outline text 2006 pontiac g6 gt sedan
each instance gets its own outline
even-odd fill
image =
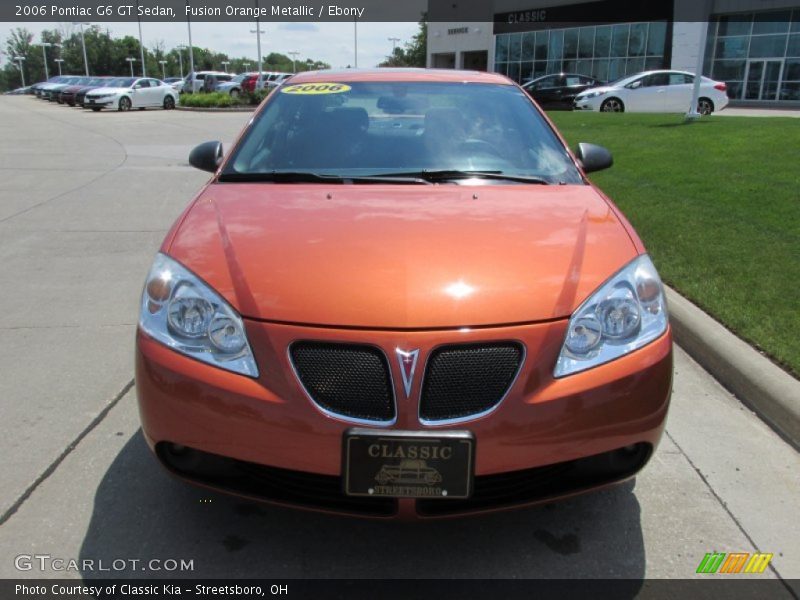
[[[639,238],[616,206],[586,179],[585,173],[611,166],[611,154],[596,145],[580,144],[574,155],[523,90],[497,74],[451,71],[382,69],[309,72],[294,77],[268,97],[225,158],[218,142],[203,143],[191,153],[191,164],[215,173],[168,233],[145,281],[137,339],[136,382],[144,435],[163,466],[195,483],[274,503],[373,517],[442,517],[524,505],[577,493],[631,477],[648,462],[663,432],[670,397],[672,364],[671,337],[662,283]]]

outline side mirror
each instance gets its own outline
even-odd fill
[[[189,159],[190,164],[196,168],[214,173],[220,165],[223,155],[223,147],[221,142],[217,141],[211,141],[202,143],[197,146],[190,152]]]
[[[613,165],[613,158],[610,152],[605,148],[598,145],[587,143],[579,143],[576,153],[576,156],[585,173],[593,172],[606,169]]]
[[[629,89],[637,89],[641,87],[642,85],[642,80],[638,80],[631,83],[626,86]]]

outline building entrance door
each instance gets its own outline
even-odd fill
[[[783,67],[783,60],[771,60],[750,60],[748,63],[744,93],[744,100],[776,100],[780,84]]]

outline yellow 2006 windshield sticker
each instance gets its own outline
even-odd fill
[[[297,84],[280,87],[281,93],[300,95],[335,94],[349,91],[352,88],[348,85],[340,83],[309,83],[305,84]]]

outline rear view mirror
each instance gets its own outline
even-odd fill
[[[589,173],[606,169],[613,165],[613,158],[609,150],[601,146],[588,143],[579,143],[576,153],[576,156],[585,173]]]
[[[190,152],[189,159],[190,164],[196,168],[214,173],[221,163],[223,155],[223,147],[221,142],[217,141],[211,141],[202,143],[197,146]]]

